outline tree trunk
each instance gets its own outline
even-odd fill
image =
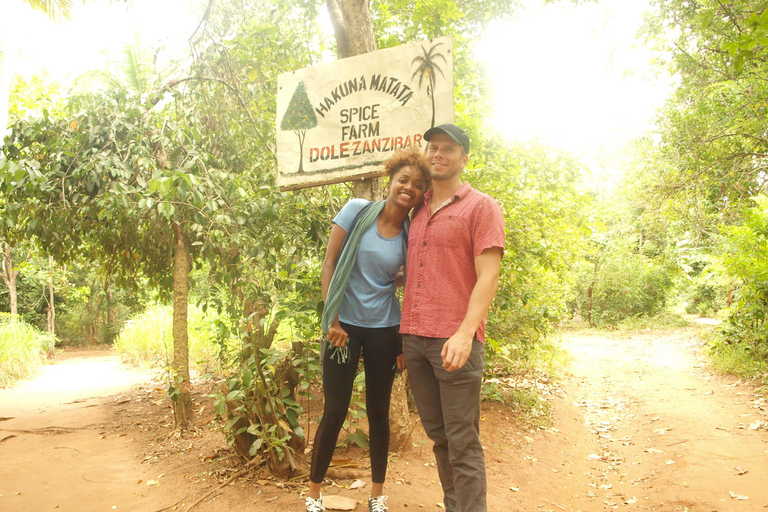
[[[370,0],[326,0],[327,5],[337,44],[337,57],[342,59],[374,51],[377,47],[369,7]],[[390,410],[390,423],[391,439],[398,440],[407,439],[411,432],[409,411],[407,406],[406,389],[403,379],[397,378],[393,387]],[[354,196],[370,200],[380,200],[383,196],[382,178],[358,180],[354,182]]]
[[[111,286],[110,277],[108,274],[104,282],[104,293],[107,304],[106,309],[106,318],[104,326],[104,342],[110,345],[113,341],[115,336],[115,315],[114,296],[114,292]]]
[[[243,311],[244,318],[249,319],[244,329],[246,333],[241,359],[245,362],[253,355],[259,356],[260,349],[270,349],[273,341],[279,327],[279,319],[274,317],[266,332],[264,320],[270,311],[262,301],[256,299],[254,300],[246,300],[244,304]]]
[[[94,286],[92,283],[90,287],[90,292],[86,306],[88,315],[88,345],[93,346],[95,341],[94,337],[95,329],[95,321],[93,307],[94,301],[93,297],[94,293]]]
[[[327,6],[334,31],[337,45],[337,59],[342,59],[374,51],[377,47],[369,10],[369,0],[326,0]],[[379,177],[374,179],[356,180],[354,184],[354,196],[371,200],[378,200],[382,198],[382,181]]]
[[[600,251],[599,249],[595,256],[595,260],[592,280],[589,285],[586,292],[587,297],[586,306],[586,315],[588,323],[591,327],[595,327],[594,326],[592,318],[593,300],[593,294],[594,286],[598,276]]]
[[[48,277],[49,297],[47,315],[47,329],[50,334],[55,335],[55,310],[54,297],[53,274],[55,266],[54,260],[52,255],[49,255],[49,272]]]
[[[406,449],[410,440],[412,428],[411,428],[409,410],[407,396],[407,389],[406,374],[402,373],[396,376],[393,385],[390,406],[390,451],[402,451]]]
[[[2,278],[9,290],[10,298],[10,313],[14,318],[18,313],[17,280],[18,272],[20,271],[13,269],[12,258],[12,252],[11,247],[6,241],[4,244],[4,251],[2,257],[2,273],[0,274]]]
[[[174,342],[172,368],[173,373],[171,385],[177,393],[173,395],[174,417],[177,427],[184,430],[192,421],[191,382],[190,383],[187,320],[188,292],[188,277],[191,267],[190,244],[180,225],[174,222],[175,247],[173,281],[173,338]]]

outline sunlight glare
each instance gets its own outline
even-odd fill
[[[648,0],[606,0],[577,6],[567,3],[542,5],[531,0],[514,21],[494,23],[478,47],[477,55],[487,66],[496,86],[496,117],[493,122],[508,139],[521,141],[537,139],[578,154],[588,154],[604,149],[616,148],[647,130],[654,116],[654,112],[667,96],[669,88],[664,82],[647,79],[651,54],[635,40]]]

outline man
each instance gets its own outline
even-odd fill
[[[486,475],[483,449],[479,439],[480,395],[485,357],[484,348],[486,315],[497,289],[499,271],[504,245],[504,219],[498,203],[491,197],[475,190],[467,183],[462,183],[461,174],[467,163],[470,146],[468,135],[455,124],[442,124],[424,133],[433,188],[426,193],[423,203],[415,208],[410,228],[406,286],[402,308],[401,330],[404,340],[404,353],[414,399],[425,431],[432,441],[447,512],[486,512]]]

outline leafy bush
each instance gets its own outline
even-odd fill
[[[756,206],[747,211],[742,225],[729,227],[724,230],[727,237],[725,244],[726,248],[720,261],[728,274],[737,280],[740,285],[734,293],[734,302],[729,310],[729,314],[713,343],[713,351],[727,359],[746,369],[754,364],[763,368],[768,365],[768,325],[766,313],[768,309],[768,197],[763,194],[754,198]],[[745,370],[752,374],[760,370]]]
[[[625,320],[636,317],[651,317],[663,310],[666,305],[668,296],[674,285],[673,274],[663,263],[631,251],[617,248],[602,254],[596,270],[593,262],[583,262],[577,269],[576,276],[575,297],[572,305],[574,313],[579,313],[594,326],[616,325]],[[591,301],[589,295],[591,287]]]
[[[0,387],[9,386],[17,380],[22,379],[32,374],[44,361],[44,354],[52,349],[56,341],[55,337],[47,333],[43,333],[34,327],[18,319],[11,318],[8,314],[0,313]]]
[[[296,399],[296,388],[299,387],[299,393],[306,392],[309,386],[308,374],[317,370],[317,362],[309,358],[288,355],[278,350],[261,350],[259,359],[253,354],[227,378],[219,391],[212,393],[217,415],[226,421],[223,428],[228,444],[246,460],[260,453],[267,462],[273,474],[290,475],[297,469],[292,454],[302,450],[305,444],[304,433],[300,425],[303,409]]]

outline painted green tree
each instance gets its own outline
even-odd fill
[[[440,58],[447,64],[447,60],[444,55],[435,51],[440,46],[444,43],[439,43],[431,46],[428,50],[422,46],[423,55],[415,57],[412,61],[411,66],[418,65],[412,76],[412,79],[418,76],[419,80],[419,87],[421,87],[425,78],[427,81],[427,97],[431,100],[432,112],[431,127],[435,127],[435,101],[434,97],[436,80],[438,72],[444,76],[443,72],[440,68],[436,61]]]
[[[317,126],[317,119],[312,105],[307,95],[304,83],[300,82],[295,90],[281,123],[281,130],[292,130],[298,137],[300,146],[299,157],[299,166],[297,172],[303,172],[303,146],[306,135],[306,131]]]

